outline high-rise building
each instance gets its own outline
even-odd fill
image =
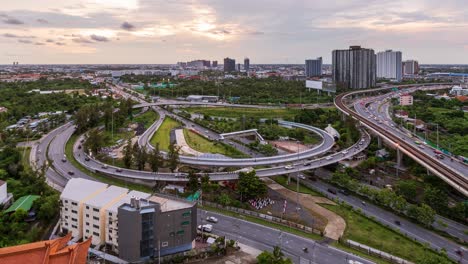
[[[377,78],[381,78],[390,79],[398,81],[401,81],[402,77],[402,53],[399,51],[385,50],[387,51],[377,53],[376,59],[377,67]]]
[[[218,62],[216,61],[212,61],[212,68],[216,68],[218,66]]]
[[[359,46],[351,46],[350,49],[344,50],[334,50],[332,53],[332,74],[333,80],[337,85],[345,88],[360,89],[369,88],[375,86],[376,80],[376,57],[373,49],[366,49]]]
[[[241,65],[239,62],[237,65],[237,71],[241,71]]]
[[[236,68],[235,59],[231,59],[228,57],[224,59],[224,72],[232,72],[236,70]]]
[[[403,62],[403,74],[406,75],[415,75],[419,73],[419,66],[418,61],[412,60],[408,60]]]
[[[247,73],[249,70],[250,66],[250,62],[249,58],[245,58],[244,61],[244,69]]]
[[[305,73],[306,77],[314,77],[321,76],[322,74],[322,57],[318,57],[317,59],[309,59],[305,61]]]

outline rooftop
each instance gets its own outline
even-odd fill
[[[19,199],[5,211],[7,213],[14,212],[18,210],[19,209],[21,209],[27,212],[31,209],[32,206],[34,201],[39,198],[41,197],[37,195],[27,195],[29,196],[24,196]]]
[[[0,186],[4,185],[5,183],[6,185],[6,182],[1,180],[0,181]]]
[[[86,202],[86,204],[96,207],[102,207],[112,202],[113,200],[118,198],[124,194],[128,193],[128,189],[116,186],[110,186],[110,187],[105,190],[105,191],[101,192]]]
[[[67,183],[60,197],[63,198],[72,200],[76,201],[80,201],[99,191],[103,191],[108,185],[103,183],[88,180],[80,178],[71,178]]]
[[[186,208],[190,208],[194,205],[193,204],[188,202],[176,200],[171,199],[159,196],[154,196],[154,195],[148,198],[148,200],[152,202],[154,202],[160,204],[161,210],[163,212],[172,211]]]
[[[118,209],[118,207],[124,204],[129,204],[132,196],[142,199],[146,199],[151,196],[150,194],[142,192],[136,191],[130,191],[127,195],[123,197],[118,201],[112,204],[112,205],[108,207],[108,211],[117,213]]]

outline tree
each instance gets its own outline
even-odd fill
[[[227,206],[231,204],[231,200],[230,196],[225,193],[223,193],[217,197],[217,199],[218,203],[224,206]]]
[[[155,147],[149,154],[148,161],[153,172],[157,172],[162,165],[163,163],[163,159],[161,154],[159,150],[159,143],[157,143]]]
[[[191,193],[196,192],[199,188],[199,182],[198,177],[195,173],[195,172],[191,170],[188,174],[188,180],[187,187]]]
[[[284,257],[284,253],[282,252],[280,247],[276,246],[275,246],[272,253],[268,251],[264,251],[259,255],[257,257],[257,263],[260,264],[291,264],[293,263],[291,259]]]
[[[174,172],[177,167],[179,163],[179,152],[180,148],[174,143],[176,142],[171,142],[171,144],[169,146],[168,158],[169,166],[171,172]]]
[[[35,206],[38,210],[38,214],[37,215],[39,220],[46,221],[52,219],[54,216],[58,214],[59,210],[59,197],[58,193],[50,196],[44,196],[38,199],[34,202],[34,208]]]
[[[85,144],[86,149],[93,152],[93,153],[97,153],[102,145],[103,145],[104,139],[102,135],[98,129],[92,129],[89,133],[86,141]]]
[[[446,193],[437,188],[431,187],[430,186],[425,189],[424,196],[424,202],[432,208],[438,212],[443,212],[447,210],[448,208],[448,197]]]
[[[123,149],[123,155],[124,153],[123,161],[126,168],[130,168],[133,162],[133,150],[131,140],[129,139],[126,145]]]
[[[244,198],[249,199],[261,196],[263,196],[267,193],[267,189],[266,184],[262,181],[260,179],[256,174],[255,170],[248,172],[239,172],[238,186],[237,190],[241,197],[242,202]]]
[[[138,170],[143,170],[145,166],[147,159],[147,155],[146,151],[144,147],[139,147],[138,144],[135,144],[136,148],[134,146],[134,155],[136,166]]]
[[[435,212],[431,207],[426,204],[423,203],[422,205],[417,208],[417,214],[416,219],[421,223],[424,225],[429,226],[434,222]]]
[[[408,200],[412,201],[416,201],[417,189],[417,185],[415,181],[407,180],[399,180],[396,185],[396,189],[397,193],[402,195]]]

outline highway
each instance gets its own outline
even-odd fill
[[[430,155],[413,143],[411,138],[407,138],[400,132],[394,129],[390,129],[376,120],[369,118],[369,116],[361,114],[360,112],[353,110],[344,103],[344,99],[349,96],[361,93],[367,93],[373,91],[381,91],[386,89],[376,89],[374,90],[356,91],[338,95],[335,99],[335,105],[339,110],[355,119],[385,140],[392,143],[399,150],[430,170],[434,174],[442,179],[464,195],[468,197],[468,181],[467,177],[468,173],[462,174],[453,168],[451,164],[448,165],[436,158],[431,153]]]
[[[360,257],[312,240],[301,237],[272,228],[240,219],[230,217],[220,214],[210,212],[198,209],[198,224],[205,224],[208,222],[200,220],[210,216],[215,216],[219,221],[213,225],[213,234],[224,236],[228,239],[235,240],[260,250],[267,250],[272,251],[274,246],[281,246],[283,253],[292,259],[294,263],[300,263],[300,259],[311,261],[309,263],[327,263],[331,264],[344,263],[349,264],[348,260],[355,260],[361,263],[374,263]],[[308,253],[303,252],[303,248],[308,248]]]

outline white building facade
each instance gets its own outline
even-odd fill
[[[377,78],[382,78],[400,81],[402,80],[402,53],[399,51],[385,50],[387,51],[377,53],[376,64],[377,62]]]

